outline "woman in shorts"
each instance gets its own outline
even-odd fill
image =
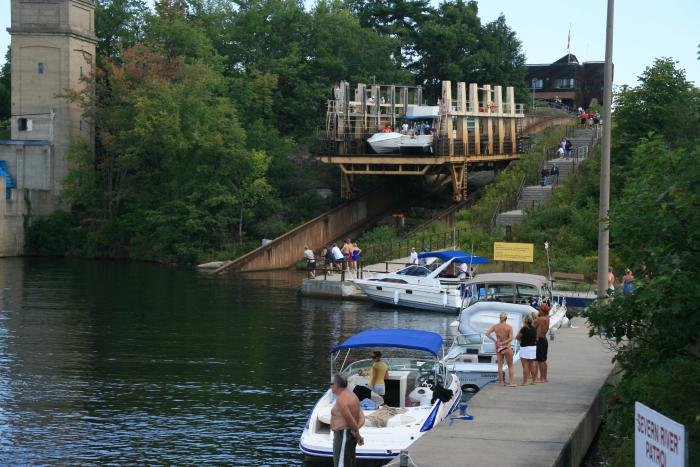
[[[536,332],[531,315],[526,315],[524,318],[524,325],[515,338],[520,342],[520,350],[521,362],[523,370],[523,378],[520,384],[522,386],[527,384],[527,380],[531,378],[530,384],[535,384],[536,375],[535,371],[536,345]]]

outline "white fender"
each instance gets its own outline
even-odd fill
[[[399,290],[395,290],[394,295],[394,296],[393,300],[394,304],[398,304],[399,300]]]
[[[448,292],[446,289],[443,294],[443,298],[442,302],[443,306],[446,306],[448,301]]]

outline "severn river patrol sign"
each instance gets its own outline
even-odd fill
[[[647,407],[639,402],[635,402],[635,467],[686,467],[688,462],[687,439],[684,426]]]

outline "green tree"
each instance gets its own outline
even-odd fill
[[[11,115],[11,49],[9,45],[5,55],[5,62],[0,70],[0,122],[8,120]]]
[[[119,56],[121,49],[129,47],[142,40],[145,26],[145,19],[147,15],[148,9],[144,0],[97,0],[95,14],[95,33],[98,39],[97,48],[97,57],[102,58],[114,58]]]

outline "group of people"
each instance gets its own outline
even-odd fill
[[[560,142],[557,151],[559,157],[567,158],[571,156],[573,145],[571,141],[567,137],[563,137]]]
[[[600,124],[600,113],[596,112],[590,110],[586,111],[581,107],[579,107],[577,112],[580,122],[581,127],[585,127],[586,125],[591,128],[595,125]]]
[[[625,268],[624,272],[626,272],[622,278],[622,294],[627,295],[631,294],[634,290],[634,284],[635,278],[630,268]],[[615,276],[613,272],[613,268],[609,268],[607,278],[607,292],[608,296],[613,296],[615,291],[615,284],[616,280]]]
[[[356,242],[352,242],[348,237],[340,248],[336,242],[332,243],[322,249],[320,257],[325,263],[325,267],[329,275],[336,271],[353,271],[358,272],[361,250]],[[312,279],[316,277],[317,263],[317,259],[313,250],[307,244],[304,248],[303,256],[307,263],[308,278]]]
[[[508,366],[509,380],[508,386],[515,387],[515,370],[513,364],[513,354],[512,343],[514,339],[519,341],[521,350],[522,377],[521,386],[527,385],[529,379],[530,384],[547,383],[548,371],[547,363],[548,347],[547,334],[549,330],[550,322],[549,316],[550,306],[547,299],[543,299],[539,306],[539,310],[525,316],[523,320],[524,325],[515,336],[512,326],[507,323],[508,315],[504,312],[500,313],[498,323],[490,327],[485,333],[486,337],[494,342],[496,350],[499,380],[499,385],[506,386],[505,377],[503,373],[504,360]]]

